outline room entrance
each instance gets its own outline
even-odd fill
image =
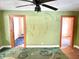
[[[15,16],[10,16],[10,35],[11,43],[11,47],[26,47],[26,42],[25,44],[26,40],[26,17],[25,16],[21,16],[17,15],[18,16],[13,15]]]
[[[74,37],[73,34],[74,29],[72,28],[74,28],[74,24],[75,18],[74,16],[62,16],[61,19],[61,28],[60,41],[60,46],[61,48],[68,47],[73,47],[73,41],[74,43],[73,38]]]

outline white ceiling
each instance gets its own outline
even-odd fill
[[[58,11],[79,11],[79,0],[55,0],[57,1],[52,1],[45,3],[47,4],[55,7],[58,8]],[[16,6],[18,6],[28,4],[26,5],[31,4],[33,3],[17,0],[0,0],[0,10],[34,10],[35,5],[31,6],[22,7],[20,8],[16,8]],[[52,10],[41,6],[41,8],[44,12],[44,10],[51,11],[52,11]]]

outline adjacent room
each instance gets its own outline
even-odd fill
[[[79,25],[79,1],[77,0],[0,0],[0,59],[79,59]]]

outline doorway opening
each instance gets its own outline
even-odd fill
[[[62,16],[61,19],[60,34],[60,47],[62,48],[69,47],[73,47],[74,37],[74,26],[75,20],[75,16]]]
[[[23,14],[22,16],[18,15],[13,15],[15,16],[10,16],[10,35],[11,43],[11,47],[26,47],[26,18]]]

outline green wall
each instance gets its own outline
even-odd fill
[[[2,43],[1,40],[2,42],[1,37],[2,39],[1,33],[2,29],[1,31],[2,26],[1,21],[2,23],[1,17],[0,17],[0,47]],[[2,14],[0,10],[0,15],[1,16],[1,15]]]
[[[4,20],[3,11],[0,11],[0,42],[1,40],[0,45],[7,45],[9,43],[6,39],[5,35],[5,31]]]
[[[75,40],[76,38],[75,42],[75,45],[78,45],[79,47],[79,15],[78,13],[77,22],[76,33],[75,38],[76,36]]]
[[[60,41],[60,20],[62,15],[71,16],[76,16],[76,21],[77,19],[75,27],[73,28],[75,28],[74,32],[74,36],[75,40],[74,41],[76,45],[79,45],[79,38],[78,34],[79,30],[78,23],[79,25],[79,12],[77,11],[78,12],[74,11],[67,11],[69,12],[64,11],[60,12],[61,11],[57,12],[54,12],[50,11],[52,12],[49,11],[37,13],[38,12],[28,11],[3,11],[2,15],[1,13],[2,18],[0,18],[0,23],[1,21],[0,25],[1,23],[5,25],[1,25],[4,27],[1,27],[2,31],[5,32],[2,36],[3,36],[2,41],[3,43],[4,41],[4,46],[8,40],[9,44],[8,42],[7,45],[10,44],[10,34],[9,21],[9,16],[12,15],[26,15],[27,20],[26,18],[27,22],[25,23],[30,24],[32,23],[28,23],[30,22],[28,21],[33,19],[33,20],[37,19],[39,21],[41,18],[42,20],[45,19],[43,20],[47,19],[51,19],[52,23],[52,27],[51,34],[52,32],[51,36],[52,34],[52,39],[44,38],[43,40],[42,38],[40,39],[36,38],[38,39],[32,40],[29,36],[28,34],[27,37],[27,42],[25,42],[29,45],[34,44],[40,45],[38,44],[43,44],[48,45],[46,44],[53,45],[58,45]],[[4,20],[5,21],[2,20],[3,18]],[[3,31],[4,30],[6,31]],[[42,42],[44,43],[41,43]]]

